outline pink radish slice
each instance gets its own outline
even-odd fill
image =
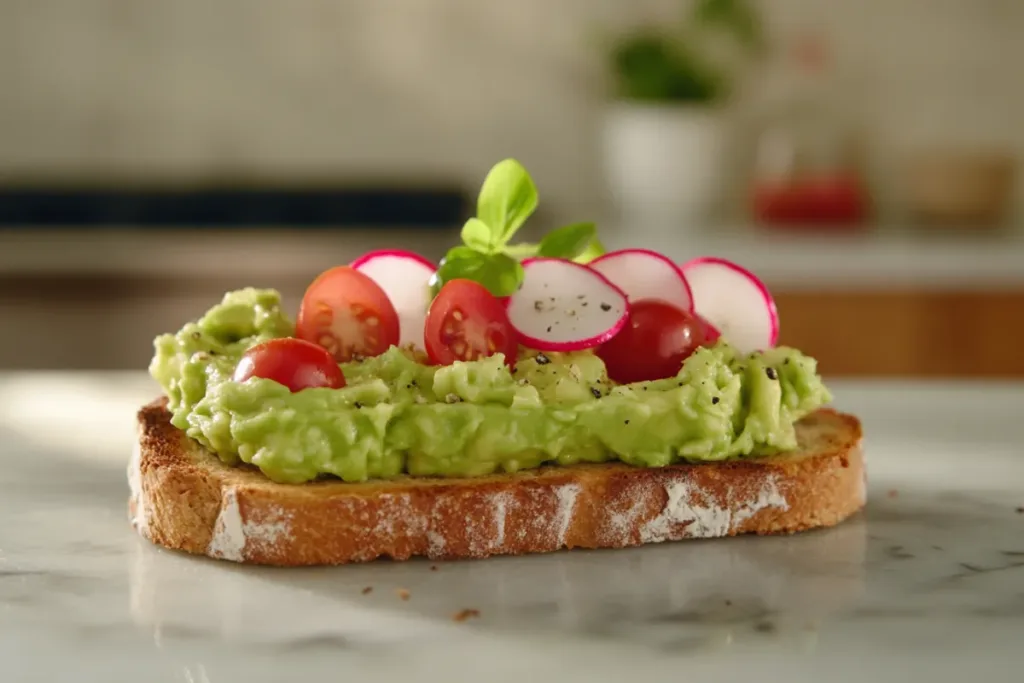
[[[420,349],[425,348],[423,335],[426,314],[430,301],[429,281],[435,271],[434,264],[415,253],[399,250],[382,250],[369,253],[352,262],[351,267],[373,279],[387,294],[399,317],[400,346],[411,344]]]
[[[536,258],[523,260],[524,278],[522,287],[508,299],[507,309],[509,320],[524,345],[540,350],[559,351],[581,350],[599,345],[612,337],[621,329],[628,319],[629,305],[625,294],[599,273],[584,265],[561,259]]]
[[[631,301],[650,298],[660,299],[687,311],[691,311],[693,307],[691,289],[683,272],[674,262],[656,252],[644,249],[624,249],[606,254],[589,263],[590,267],[603,275],[625,293]]]
[[[723,338],[744,354],[773,347],[777,342],[779,331],[779,320],[775,303],[764,283],[747,270],[736,264],[720,258],[701,257],[684,264],[682,268],[693,292],[695,312],[714,326]]]

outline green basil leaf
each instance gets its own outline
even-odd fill
[[[567,259],[573,259],[581,256],[596,237],[596,226],[592,223],[578,223],[559,228],[545,235],[539,245],[538,254],[543,257]]]
[[[539,244],[533,243],[520,243],[512,245],[505,245],[504,253],[516,259],[521,260],[538,255]]]
[[[518,290],[524,280],[524,270],[522,264],[517,260],[505,254],[498,254],[488,255],[486,265],[482,270],[477,281],[484,285],[492,294],[498,297],[509,296]]]
[[[477,202],[477,217],[490,228],[492,250],[497,250],[504,246],[534,211],[538,204],[538,193],[533,181],[524,167],[514,159],[505,159],[493,167],[484,180]]]
[[[576,262],[582,264],[586,264],[608,252],[598,238],[594,237],[584,251],[573,260]]]
[[[443,285],[452,280],[461,278],[468,279],[474,279],[474,275],[481,267],[481,262],[487,255],[467,246],[456,246],[449,250],[444,258],[442,258],[434,275],[431,279],[430,284],[434,297],[438,293]]]
[[[491,251],[491,230],[484,222],[476,218],[470,218],[463,227],[461,233],[461,237],[464,244],[477,251],[486,253]]]
[[[523,267],[517,260],[504,254],[486,254],[475,250],[467,246],[459,246],[452,248],[441,262],[430,284],[435,296],[444,284],[454,279],[468,279],[480,283],[496,296],[507,296],[515,292],[523,281]]]

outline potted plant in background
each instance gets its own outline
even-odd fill
[[[604,117],[602,141],[606,181],[622,220],[633,229],[680,231],[708,218],[720,193],[727,152],[727,106],[746,63],[762,49],[762,34],[759,16],[747,0],[694,0],[678,25],[644,27],[626,34],[611,42],[608,61],[615,96]]]

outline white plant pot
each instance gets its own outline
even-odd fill
[[[603,125],[603,148],[605,173],[609,191],[625,228],[631,231],[684,232],[701,227],[710,218],[720,197],[726,153],[725,118],[721,112],[708,108],[617,103],[608,110]]]

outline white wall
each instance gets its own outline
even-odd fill
[[[653,0],[364,0],[0,0],[0,177],[52,170],[193,176],[248,173],[431,173],[477,185],[488,165],[505,155],[517,155],[533,171],[544,194],[542,204],[560,218],[592,214],[602,195],[595,133],[601,102],[599,56],[592,43],[600,22],[671,14],[677,3]],[[850,107],[864,116],[872,137],[872,170],[884,182],[895,154],[919,140],[982,141],[1024,149],[1024,0],[762,0],[770,25],[781,34],[812,22],[828,30],[848,72]]]

